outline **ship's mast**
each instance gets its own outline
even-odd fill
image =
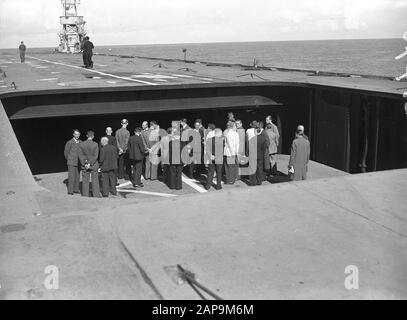
[[[76,53],[80,51],[80,44],[86,34],[84,27],[85,23],[82,16],[78,16],[78,7],[80,4],[80,0],[61,0],[62,8],[63,6],[62,16],[60,16],[60,20],[61,28],[59,35],[60,39],[59,50],[61,52],[72,53]]]

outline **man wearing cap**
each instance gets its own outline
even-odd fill
[[[306,135],[305,135],[304,131],[305,129],[303,125],[298,125],[297,130],[298,132],[302,133],[303,138],[306,138],[304,139],[309,140],[308,136]]]
[[[79,147],[81,142],[80,137],[80,132],[76,128],[73,132],[73,138],[68,141],[65,145],[64,151],[64,155],[67,162],[68,170],[68,194],[73,196],[73,193],[80,193],[79,186],[80,182],[79,163]]]
[[[118,167],[118,179],[125,179],[129,180],[129,168],[127,148],[130,135],[129,131],[127,129],[128,123],[128,119],[123,119],[121,122],[122,127],[116,131],[115,135],[117,142],[117,146],[119,151],[118,156],[119,154]]]
[[[108,137],[102,137],[101,142],[101,146],[99,160],[100,168],[102,175],[102,193],[103,197],[108,197],[109,191],[113,195],[117,195],[116,184],[116,178],[117,160],[118,156],[117,151],[117,147],[109,143]]]
[[[89,198],[89,182],[91,177],[92,183],[92,193],[93,197],[100,197],[100,191],[98,175],[99,166],[98,162],[99,148],[97,143],[93,141],[94,137],[94,131],[87,131],[87,140],[81,143],[79,147],[79,157],[82,167],[82,195]]]

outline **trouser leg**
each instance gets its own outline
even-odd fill
[[[114,195],[118,194],[117,193],[116,184],[117,178],[116,180],[116,175],[115,170],[111,170],[110,172],[109,170],[109,178],[110,188],[110,192]]]
[[[145,173],[144,178],[146,179],[150,179],[151,177],[151,163],[148,155],[147,157],[146,155],[145,160]]]
[[[182,188],[182,173],[183,165],[176,165],[176,169],[175,184],[175,189],[177,190],[181,190]]]
[[[134,175],[134,184],[136,185],[140,185],[141,183],[142,165],[142,160],[138,160],[134,161],[133,173]]]
[[[108,172],[102,172],[102,193],[103,197],[107,197],[109,193],[109,181]]]
[[[82,195],[86,197],[89,197],[89,188],[90,176],[90,172],[88,171],[82,170]]]
[[[158,156],[156,155],[152,155],[150,163],[151,163],[150,172],[150,179],[153,180],[157,180],[158,172]]]
[[[277,173],[277,155],[275,152],[274,154],[270,154],[270,166],[271,174],[276,175]]]
[[[222,187],[222,177],[223,165],[221,164],[217,164],[215,165],[216,171],[216,177],[217,183],[217,187],[220,188]]]
[[[226,179],[226,183],[231,184],[233,184],[235,181],[237,177],[238,171],[237,172],[236,157],[234,156],[230,157],[226,157],[225,166]]]
[[[124,156],[124,179],[126,180],[130,180],[131,174],[131,164],[128,153],[125,153]],[[140,160],[140,175],[141,177],[142,169],[142,160]]]
[[[74,167],[74,186],[73,191],[76,193],[80,193],[80,167],[76,166],[78,167]]]
[[[118,179],[123,179],[124,173],[124,154],[120,154],[122,155],[119,155],[118,162]]]
[[[215,164],[209,164],[208,168],[208,172],[206,184],[206,188],[209,189],[212,185],[213,180],[214,176],[215,168]],[[217,174],[218,176],[218,173]],[[218,180],[218,177],[217,178]]]
[[[256,182],[258,185],[262,184],[262,182],[264,178],[264,171],[263,169],[264,165],[264,161],[258,160],[257,163],[256,178]]]
[[[77,167],[72,166],[68,165],[68,194],[73,194],[74,190],[76,174],[77,170]]]
[[[175,189],[176,181],[176,173],[177,175],[176,165],[171,164],[170,166],[169,164],[168,181],[168,187],[171,189]]]
[[[99,175],[97,171],[93,171],[91,172],[92,184],[92,193],[93,197],[100,197],[100,188]]]

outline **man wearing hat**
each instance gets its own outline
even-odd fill
[[[306,180],[307,176],[307,172],[309,159],[310,155],[310,144],[308,140],[304,136],[303,131],[297,129],[296,133],[296,137],[292,142],[290,158],[288,167],[290,175],[291,180]]]
[[[118,179],[125,179],[129,180],[129,168],[127,148],[130,135],[129,131],[127,130],[128,122],[127,118],[121,121],[121,128],[116,131],[115,135],[117,142],[117,146],[119,151],[118,168]]]

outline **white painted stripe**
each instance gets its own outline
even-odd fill
[[[174,76],[184,78],[193,78],[193,76],[186,75],[176,74],[171,74]]]
[[[5,86],[1,85],[0,88],[8,88],[8,86]]]
[[[40,67],[35,67],[38,69],[48,69],[48,67],[38,66]]]
[[[38,79],[35,81],[51,81],[58,80],[58,78],[49,78],[45,79]]]
[[[133,190],[125,189],[127,190],[117,190],[117,192],[126,193],[136,193],[150,195],[164,197],[175,197],[178,195],[163,193],[151,192],[147,191]]]
[[[115,84],[118,82],[114,81],[106,81],[107,83],[111,84]]]
[[[62,72],[51,72],[51,74],[60,74]]]
[[[182,181],[197,191],[201,193],[205,193],[208,192],[207,190],[200,186],[196,183],[197,181],[193,179],[190,179],[183,174],[182,175]]]
[[[132,184],[132,182],[130,181],[128,181],[124,183],[117,186],[116,188],[119,188],[127,186]]]
[[[95,64],[95,66],[104,67],[108,66],[107,65]]]
[[[130,77],[124,77],[106,73],[95,70],[89,69],[85,69],[86,71],[97,74],[111,77],[124,80],[141,83],[149,85],[154,85],[152,86],[158,85],[157,83],[153,83],[145,81],[134,79]],[[84,70],[84,68],[76,66],[70,65],[64,63],[51,61],[30,56],[26,56],[29,58],[53,64],[77,69]]]

